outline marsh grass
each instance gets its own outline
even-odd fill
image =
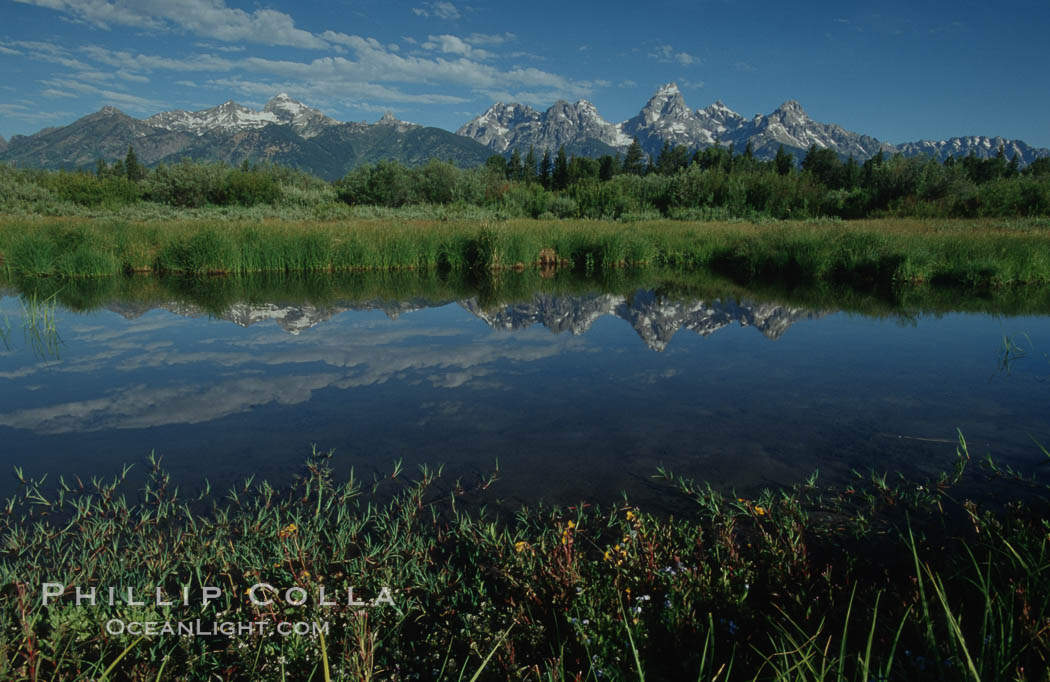
[[[630,266],[656,266],[688,269],[709,268],[741,280],[776,277],[796,282],[814,281],[854,285],[928,283],[981,288],[1050,283],[1050,228],[1041,220],[889,220],[750,223],[746,222],[698,223],[658,220],[630,223],[590,220],[433,220],[388,218],[342,221],[301,221],[187,220],[140,222],[111,219],[6,218],[0,223],[0,253],[7,273],[24,276],[84,277],[136,272],[191,274],[427,269],[449,271],[536,268],[547,263],[588,271]]]
[[[44,298],[38,298],[35,293],[22,297],[22,325],[24,337],[37,356],[44,359],[58,359],[62,341],[58,331],[56,321],[57,297],[58,291]]]
[[[496,512],[497,474],[450,482],[434,467],[336,476],[326,454],[314,452],[297,481],[284,490],[250,479],[223,495],[206,488],[192,498],[172,486],[158,459],[150,457],[147,481],[139,491],[126,490],[127,469],[112,480],[30,480],[17,470],[22,490],[4,505],[1,517],[0,673],[5,679],[524,680],[870,680],[874,679],[1045,680],[1050,653],[1050,541],[1046,486],[997,467],[973,472],[965,441],[960,440],[955,466],[935,479],[918,481],[869,473],[842,487],[818,487],[815,477],[789,490],[767,491],[749,500],[658,470],[675,513],[650,514],[626,501],[612,507],[540,505]],[[110,618],[149,620],[212,620],[218,615],[229,621],[324,621],[331,627],[324,636],[142,637],[109,635],[101,625]],[[374,593],[383,585],[395,588],[395,606],[295,605],[254,606],[243,595],[248,586],[258,583]],[[75,607],[73,587],[110,586],[177,595],[183,587],[223,586],[223,596],[208,606],[107,605]],[[58,580],[68,586],[65,595],[44,608],[39,597],[42,582]],[[965,495],[968,484],[994,492],[997,504]]]

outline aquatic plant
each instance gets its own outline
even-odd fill
[[[673,513],[655,514],[633,505],[505,508],[486,506],[499,486],[497,475],[445,482],[440,468],[394,469],[363,479],[352,470],[340,479],[329,465],[329,454],[314,452],[297,481],[284,490],[250,479],[220,497],[207,487],[191,497],[173,486],[157,457],[149,457],[146,479],[133,497],[127,494],[129,467],[112,480],[62,480],[52,489],[16,470],[22,490],[4,505],[0,567],[0,674],[7,679],[400,679],[744,679],[1043,679],[1050,656],[1050,538],[1045,484],[989,467],[973,472],[965,441],[960,439],[954,470],[919,482],[868,473],[843,486],[820,487],[815,476],[795,487],[744,498],[659,470]],[[183,637],[133,633],[108,623],[195,623],[326,623],[328,628],[280,635],[271,628]],[[94,606],[84,603],[85,590],[94,587],[99,595]],[[109,585],[119,588],[112,604],[106,596]]]

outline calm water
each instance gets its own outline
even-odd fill
[[[639,289],[618,293],[588,292],[585,284],[574,293],[520,294],[512,303],[479,303],[478,296],[308,300],[284,300],[272,294],[209,304],[207,315],[193,299],[165,293],[94,300],[78,313],[58,305],[52,335],[37,339],[22,328],[24,298],[8,289],[0,308],[0,467],[20,466],[33,475],[110,475],[155,449],[178,483],[193,491],[206,479],[223,488],[252,474],[278,482],[296,473],[312,446],[335,451],[334,464],[339,471],[388,472],[399,458],[407,466],[444,463],[449,478],[475,478],[499,462],[501,493],[510,501],[608,501],[627,489],[635,499],[658,495],[651,478],[658,466],[742,492],[799,481],[819,468],[823,481],[841,479],[853,468],[926,473],[951,465],[958,427],[978,458],[990,454],[1028,472],[1047,460],[1031,439],[1050,445],[1050,316],[904,312],[874,317],[747,296],[689,297]],[[1002,367],[1004,335],[1026,351]],[[0,494],[15,490],[14,475],[0,477]]]

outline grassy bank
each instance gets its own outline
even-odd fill
[[[141,272],[185,274],[237,274],[276,272],[429,269],[451,271],[566,266],[582,271],[623,266],[710,268],[737,278],[780,277],[796,281],[880,284],[928,282],[981,287],[1050,283],[1050,225],[1043,219],[964,220],[924,220],[902,219],[845,222],[695,223],[667,220],[630,223],[579,220],[435,221],[383,219],[348,222],[286,222],[186,221],[137,223],[113,220],[31,219],[4,218],[0,225],[0,252],[5,270],[11,275],[75,277]]]
[[[655,516],[625,501],[614,508],[540,506],[496,517],[482,505],[501,484],[491,478],[453,483],[426,469],[337,482],[323,455],[312,458],[298,482],[286,490],[249,482],[224,496],[207,492],[187,501],[155,463],[145,488],[127,497],[118,479],[60,483],[56,492],[28,479],[2,518],[0,673],[5,679],[512,680],[767,680],[832,679],[1045,680],[1050,659],[1050,538],[1045,487],[987,465],[977,478],[964,471],[970,456],[961,442],[955,469],[932,481],[905,481],[872,474],[835,490],[810,483],[745,500],[663,474],[669,498],[678,496],[678,514]],[[111,634],[108,622],[194,622],[328,623],[328,633],[282,636],[274,632],[191,636]],[[253,604],[247,592],[259,583],[306,590],[307,603]],[[97,605],[76,605],[76,590],[99,587]],[[43,583],[60,582],[62,594],[42,605]],[[222,589],[207,606],[200,602],[205,585]],[[144,605],[127,605],[123,595],[130,586]],[[349,586],[359,601],[377,600],[376,605],[347,605]],[[994,489],[996,502],[968,495]],[[106,598],[108,586],[119,588],[113,606]],[[334,605],[319,605],[321,585]]]

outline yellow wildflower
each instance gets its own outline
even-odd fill
[[[629,510],[626,513],[626,518],[628,521],[632,521],[636,519],[637,517],[634,513],[633,511]]]
[[[519,553],[523,552],[528,546],[528,543],[525,541],[519,541],[515,543],[515,551]]]
[[[575,522],[571,520],[569,521],[568,522],[568,527],[570,530],[575,528],[576,526]]]
[[[611,550],[606,550],[604,554],[604,561],[609,561],[611,558]]]
[[[755,509],[756,514],[760,515],[765,515],[766,513],[766,509],[760,506],[756,506]]]
[[[295,523],[291,523],[280,529],[278,534],[279,538],[285,538],[289,537],[297,532],[297,527]]]
[[[308,571],[304,570],[300,575],[300,579],[304,581],[308,581],[310,579],[311,575]]]

